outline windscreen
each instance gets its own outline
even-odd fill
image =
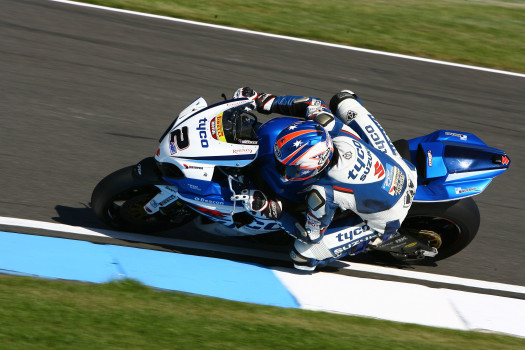
[[[251,144],[257,144],[257,137],[254,128],[257,122],[256,116],[251,113],[245,111],[245,106],[239,106],[224,111],[217,115],[212,122],[212,130],[215,125],[216,138],[221,141],[230,143]]]

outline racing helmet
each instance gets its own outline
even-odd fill
[[[298,121],[287,127],[279,133],[274,144],[274,154],[276,159],[277,169],[282,180],[287,181],[300,181],[309,179],[317,175],[327,167],[334,153],[334,149],[332,139],[326,130],[320,125],[313,121]]]

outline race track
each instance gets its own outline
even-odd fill
[[[0,96],[0,216],[102,228],[88,207],[92,189],[104,175],[154,154],[159,137],[177,113],[198,96],[202,96],[209,102],[218,101],[222,92],[230,95],[240,86],[248,85],[260,91],[282,94],[313,95],[327,100],[340,89],[349,88],[357,92],[365,105],[381,123],[392,139],[416,137],[439,129],[450,129],[474,133],[489,145],[506,150],[512,161],[511,169],[493,182],[486,192],[476,198],[482,217],[481,228],[475,241],[460,254],[431,266],[409,267],[414,270],[525,286],[523,184],[525,155],[525,78],[317,45],[107,11],[42,0],[0,0],[0,78],[2,89]]]

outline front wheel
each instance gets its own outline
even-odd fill
[[[119,170],[109,175],[99,182],[92,193],[91,202],[91,206],[95,214],[101,221],[117,230],[149,234],[170,229],[183,224],[187,222],[191,219],[190,215],[178,215],[178,220],[171,220],[170,217],[159,212],[155,214],[151,215],[145,212],[144,207],[159,191],[151,182],[137,174],[137,170],[136,166],[130,166]]]
[[[444,259],[456,254],[469,245],[476,235],[478,231],[480,223],[480,219],[479,210],[474,200],[469,197],[457,201],[428,203],[420,202],[414,203],[402,225],[400,231],[404,231],[416,236],[421,241],[428,242],[429,245],[438,249],[438,254],[432,258],[427,258],[423,261],[435,261]]]

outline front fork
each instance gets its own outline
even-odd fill
[[[148,202],[144,207],[144,209],[148,214],[152,215],[158,212],[161,208],[166,207],[173,203],[179,199],[177,187],[172,185],[154,185],[161,191],[157,195]]]
[[[180,198],[177,186],[171,185],[154,185],[161,191],[144,206],[144,209],[148,214],[152,215],[158,212],[161,208],[169,206]],[[235,181],[239,182],[239,180],[234,177],[230,175],[228,177],[229,187],[232,193],[231,199],[234,204],[231,214],[232,216],[235,211],[236,203],[239,200],[242,204],[246,205],[250,198],[247,194],[247,192],[243,190],[242,194],[237,194],[234,189],[233,182]]]

